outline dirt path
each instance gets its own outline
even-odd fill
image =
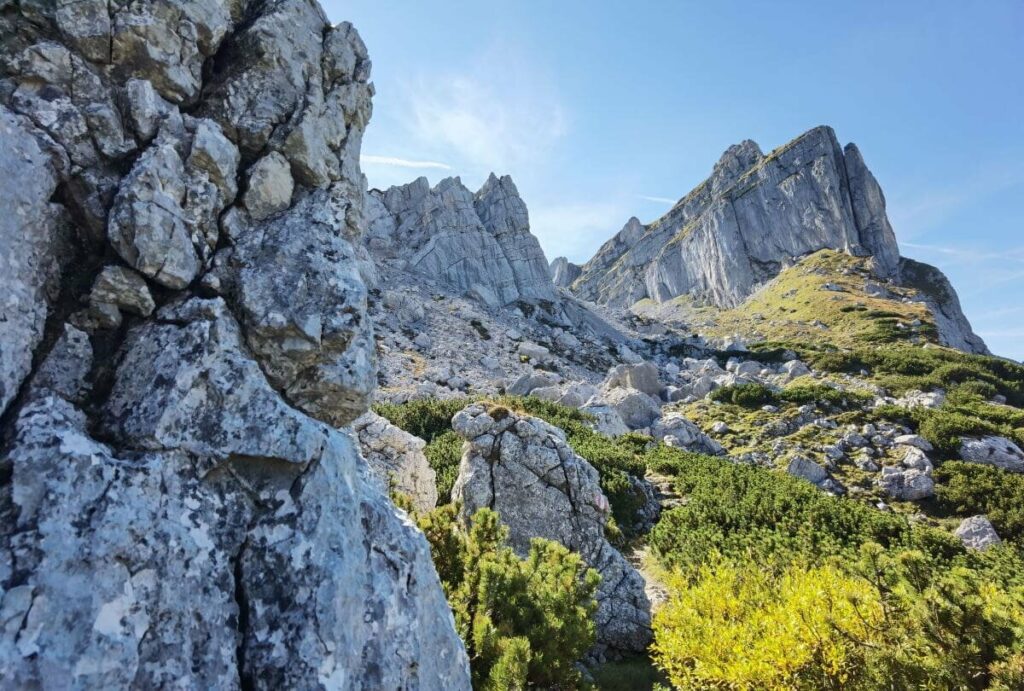
[[[625,555],[627,559],[637,570],[645,580],[645,591],[655,609],[667,600],[667,588],[664,582],[664,571],[652,554],[649,546],[644,541],[639,541]],[[664,511],[680,505],[686,501],[676,491],[671,477],[649,472],[645,479],[653,485],[656,498]]]

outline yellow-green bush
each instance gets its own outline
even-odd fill
[[[672,595],[654,617],[655,641],[652,648],[656,664],[666,671],[675,687],[683,689],[812,689],[851,688],[862,669],[866,646],[875,644],[884,615],[881,598],[866,580],[849,576],[833,566],[810,568],[792,566],[776,578],[753,564],[713,560],[698,569],[694,576],[676,575],[669,584]]]

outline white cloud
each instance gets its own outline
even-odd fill
[[[360,160],[362,165],[380,165],[416,169],[433,169],[450,170],[452,167],[444,163],[432,161],[412,160],[403,158],[386,156],[370,155],[363,154]]]
[[[567,116],[558,91],[544,71],[533,65],[508,46],[495,46],[485,54],[465,63],[473,68],[468,71],[424,74],[403,87],[406,103],[401,105],[400,122],[414,149],[428,151],[442,160],[448,160],[462,173],[478,177],[489,172],[508,173],[528,173],[530,168],[545,160],[554,146],[568,131]]]
[[[917,238],[940,224],[963,207],[1024,183],[1024,173],[1017,164],[1009,166],[991,162],[981,173],[967,174],[946,188],[931,190],[919,195],[889,199],[888,213],[899,238]]]
[[[651,202],[672,205],[677,204],[675,203],[679,200],[670,198],[654,196],[638,195],[639,198]]]

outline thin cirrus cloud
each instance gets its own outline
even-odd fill
[[[451,166],[447,164],[435,161],[417,160],[389,156],[369,155],[362,155],[360,159],[362,165],[370,164],[412,169],[428,169],[451,170]]]
[[[403,132],[415,146],[451,163],[458,171],[476,176],[491,172],[525,174],[533,167],[544,163],[553,148],[568,132],[568,120],[558,92],[545,72],[507,47],[497,45],[467,64],[474,66],[470,70],[443,74],[431,73],[406,83],[402,91],[405,95],[401,118]]]
[[[670,198],[656,196],[638,195],[638,199],[639,198],[650,202],[671,205],[673,205],[679,200]]]

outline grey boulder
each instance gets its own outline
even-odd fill
[[[558,541],[600,572],[602,579],[598,592],[597,643],[619,650],[639,652],[645,650],[651,639],[650,604],[644,591],[644,579],[607,540],[604,531],[610,512],[608,501],[600,489],[598,472],[567,445],[563,432],[540,420],[512,413],[506,409],[472,405],[454,416],[453,429],[467,440],[452,499],[461,503],[463,518],[468,520],[480,507],[494,509],[510,530],[511,545],[521,554],[528,552],[530,539],[537,537]]]
[[[960,458],[964,461],[994,466],[1011,472],[1024,473],[1024,452],[1013,442],[1003,437],[992,436],[977,438],[962,438],[959,452]]]

